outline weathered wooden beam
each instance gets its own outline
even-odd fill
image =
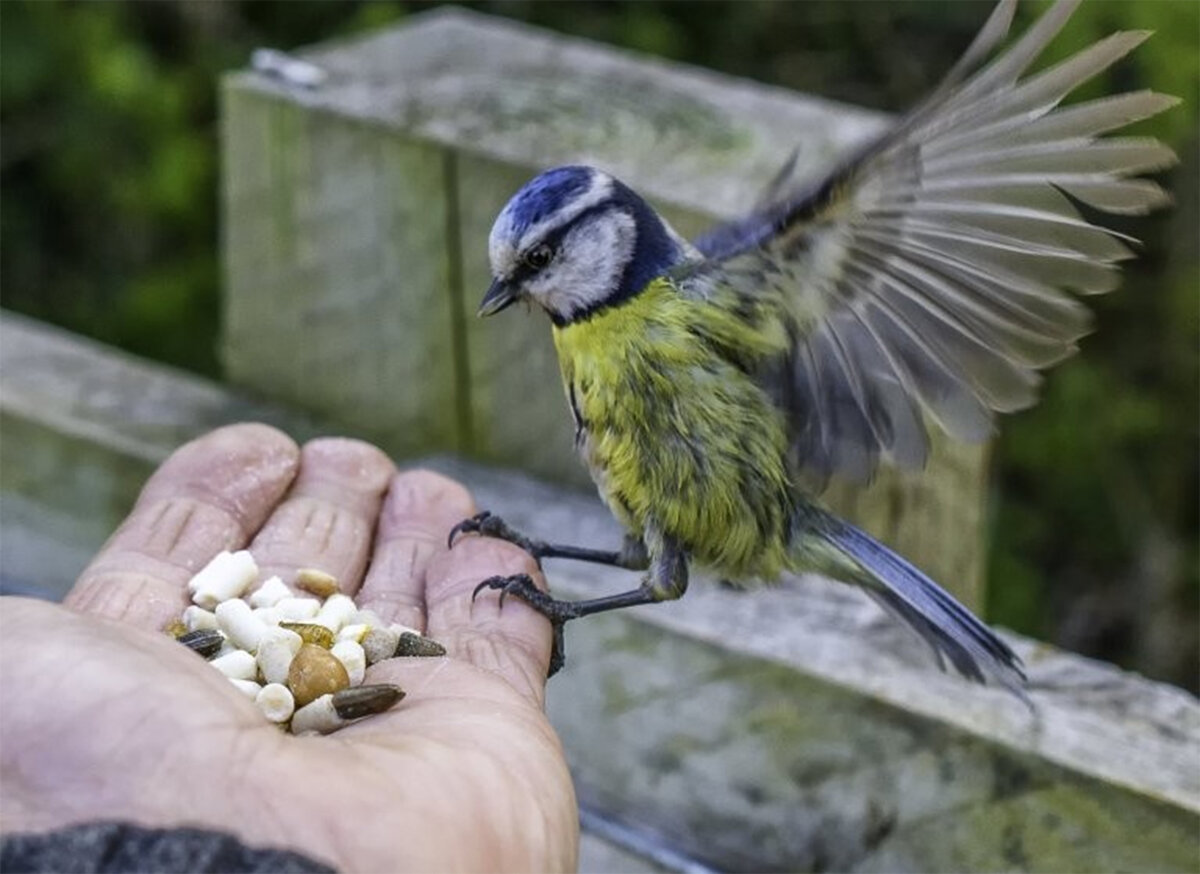
[[[558,163],[587,162],[612,171],[646,195],[687,236],[747,208],[793,150],[798,150],[798,173],[814,173],[886,123],[881,115],[452,9],[425,13],[377,34],[301,53],[330,73],[325,85],[301,90],[254,73],[231,74],[223,88],[226,303],[223,357],[234,382],[359,427],[398,455],[455,449],[482,460],[510,465],[564,484],[588,484],[573,452],[571,430],[545,318],[513,313],[482,323],[472,316],[489,279],[485,243],[492,220],[509,196],[534,173]],[[924,476],[883,471],[869,490],[837,485],[828,501],[917,561],[972,606],[981,605],[985,451],[938,440]]]
[[[637,836],[663,860],[698,859],[720,868],[745,870],[1194,872],[1200,862],[1200,701],[1180,690],[1016,636],[1006,636],[1030,666],[1035,714],[1004,693],[975,687],[936,671],[923,647],[853,591],[810,578],[767,591],[739,595],[700,579],[681,602],[586,619],[567,628],[568,668],[551,682],[548,707],[572,765],[582,803],[611,826],[605,834]],[[57,523],[44,537],[86,556],[124,513],[143,476],[178,443],[215,425],[247,416],[270,418],[302,437],[320,430],[282,410],[259,407],[210,384],[4,314],[0,319],[0,533],[6,534],[13,491],[27,507],[48,507]],[[532,532],[588,542],[615,541],[620,532],[594,498],[445,455],[421,462],[462,478],[484,505]],[[570,563],[546,562],[558,594],[579,598],[629,584],[626,575]],[[651,864],[589,843],[590,870]],[[0,557],[5,585],[12,580],[7,549]],[[44,573],[23,582],[58,585]]]

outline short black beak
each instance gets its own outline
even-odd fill
[[[477,313],[479,317],[491,316],[505,309],[516,301],[517,297],[512,288],[502,280],[496,279],[491,284],[483,298]]]

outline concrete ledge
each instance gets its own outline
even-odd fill
[[[657,847],[676,869],[692,858],[725,869],[900,871],[1195,871],[1200,860],[1200,703],[1185,692],[1015,636],[1007,636],[1029,664],[1037,715],[1001,692],[973,687],[936,671],[921,646],[853,591],[808,578],[752,594],[729,592],[702,580],[682,602],[586,620],[568,629],[568,667],[552,684],[548,708],[569,752],[582,803],[642,847]],[[231,394],[218,387],[8,315],[0,317],[0,463],[4,585],[61,591],[64,567],[11,564],[12,532],[37,531],[71,555],[86,557],[121,517],[147,471],[180,442],[223,422],[249,417],[272,420],[301,438],[325,430],[314,423]],[[533,533],[581,543],[617,542],[617,527],[595,500],[517,475],[446,456],[421,462],[463,479],[483,505]],[[576,598],[629,585],[626,575],[575,565],[548,562],[547,572],[560,595]],[[598,852],[587,858],[631,870],[655,870],[653,853]]]

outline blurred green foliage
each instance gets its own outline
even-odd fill
[[[1196,689],[1198,595],[1200,306],[1197,231],[1200,4],[1183,0],[1084,3],[1053,51],[1058,58],[1115,29],[1156,29],[1154,40],[1087,92],[1149,87],[1185,98],[1182,107],[1138,127],[1169,142],[1184,159],[1163,181],[1176,192],[1176,210],[1117,227],[1147,241],[1121,292],[1095,301],[1098,333],[1084,342],[1083,353],[1049,374],[1042,404],[1007,421],[996,445],[989,608],[995,621]],[[222,71],[242,66],[257,45],[290,48],[383,25],[434,4],[327,0],[307,2],[135,2],[0,2],[0,181],[3,185],[0,278],[4,305],[164,361],[217,376],[218,78]],[[663,2],[659,0],[564,3],[517,1],[468,4],[485,11],[847,102],[898,112],[926,92],[973,36],[989,5],[963,2]],[[1019,9],[1018,31],[1046,5],[1032,2]]]

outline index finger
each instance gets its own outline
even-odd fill
[[[280,500],[296,474],[300,452],[294,442],[278,430],[259,424],[241,424],[220,428],[184,445],[165,461],[146,483],[131,513],[81,575],[63,603],[68,607],[157,630],[178,615],[187,602],[186,582],[220,550],[242,548]]]

